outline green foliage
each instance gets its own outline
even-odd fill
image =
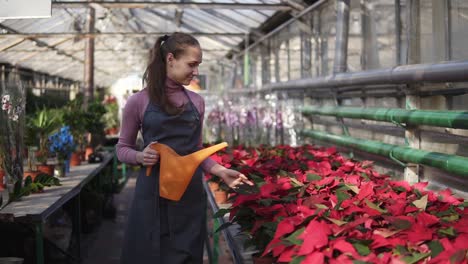
[[[56,186],[61,186],[60,181],[58,178],[51,176],[47,174],[41,173],[35,177],[34,182],[30,176],[29,176],[24,180],[24,184],[22,188],[15,189],[15,190],[12,196],[10,196],[10,201],[16,200],[21,197],[23,196],[27,196],[33,193],[42,192],[45,187]]]
[[[95,100],[95,101],[89,104],[86,113],[86,118],[85,127],[86,131],[92,134],[98,134],[103,132],[104,128],[104,122],[103,117],[106,113],[107,112],[106,108],[99,100]]]
[[[105,129],[109,129],[118,127],[119,123],[118,112],[118,104],[114,103],[109,103],[111,104],[105,104],[106,113],[105,113],[103,117],[103,121],[105,126]]]
[[[39,154],[37,157],[40,163],[45,163],[49,153],[49,147],[48,149],[49,142],[48,137],[59,128],[61,124],[61,119],[60,114],[57,110],[53,110],[44,108],[42,110],[38,111],[31,116],[27,117],[26,124],[26,131],[25,140],[27,145],[30,146],[36,145],[38,143],[39,150]]]

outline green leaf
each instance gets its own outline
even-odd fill
[[[448,227],[450,228],[440,229],[438,231],[439,234],[443,234],[451,237],[455,237],[456,235],[455,229],[452,227]]]
[[[409,253],[406,247],[405,247],[401,245],[397,245],[394,250],[396,253],[396,254],[401,256],[405,255]]]
[[[315,208],[324,209],[329,209],[326,205],[322,204],[313,204],[317,207]]]
[[[336,192],[338,203],[340,206],[342,202],[350,198],[350,195],[347,193],[342,191],[338,191]]]
[[[228,209],[219,209],[213,216],[213,218],[225,217],[223,216],[231,211]]]
[[[357,186],[350,184],[345,184],[345,185],[348,189],[352,191],[356,194],[359,194],[359,188]]]
[[[414,201],[411,203],[414,205],[418,208],[423,211],[425,211],[427,206],[428,200],[428,195],[424,195],[422,198]]]
[[[433,240],[428,243],[428,245],[431,250],[431,257],[434,258],[440,254],[444,249],[441,243],[437,240]]]
[[[307,159],[310,160],[314,160],[314,155],[308,152],[306,152],[302,155]]]
[[[319,176],[320,175],[309,173],[307,173],[307,180],[310,181],[314,181],[323,179]]]
[[[432,253],[428,252],[426,253],[415,253],[411,256],[407,256],[402,258],[404,262],[406,262],[408,264],[412,264],[416,263],[421,260],[427,258]]]
[[[450,215],[458,213],[454,210],[453,206],[450,206],[447,210],[443,211],[440,211],[435,214],[436,216],[440,218],[441,217]]]
[[[348,223],[348,222],[340,220],[327,217],[325,218],[327,219],[333,223],[339,226],[341,226],[347,223]]]
[[[305,258],[305,256],[297,256],[293,258],[291,262],[288,263],[290,264],[300,264]]]
[[[368,207],[378,211],[381,213],[387,213],[388,211],[379,207],[379,206],[369,201],[370,200],[365,199],[365,203],[366,203]]]
[[[368,246],[362,243],[359,242],[351,244],[354,246],[354,247],[358,252],[361,256],[366,256],[370,254],[371,252]]]
[[[303,227],[297,230],[287,237],[284,239],[290,243],[290,245],[302,245],[303,241],[303,240],[298,239],[298,236],[302,234],[304,232],[305,228],[306,227]]]
[[[441,218],[442,221],[448,222],[452,222],[457,220],[461,217],[457,214],[453,214],[453,215],[446,216]]]
[[[366,173],[362,172],[361,174],[361,178],[362,177],[368,181],[371,179],[369,177]]]
[[[255,185],[256,185],[260,188],[261,186],[265,184],[265,182],[264,178],[259,176],[255,174],[249,174],[248,177],[254,181]]]
[[[299,186],[303,186],[304,184],[299,181],[295,178],[293,177],[289,177],[291,181],[295,187]]]

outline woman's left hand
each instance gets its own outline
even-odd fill
[[[248,180],[248,178],[243,174],[237,171],[230,169],[225,168],[225,169],[220,170],[217,175],[221,178],[222,178],[225,183],[231,188],[233,189],[237,189],[240,185],[247,184],[251,186],[255,185],[252,181]]]

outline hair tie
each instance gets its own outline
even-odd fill
[[[169,37],[171,36],[165,35],[161,37],[162,42],[161,43],[161,44],[169,39]]]

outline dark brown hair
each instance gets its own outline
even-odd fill
[[[169,53],[172,53],[175,58],[177,58],[184,53],[186,48],[191,46],[200,47],[199,42],[191,35],[184,33],[174,33],[170,36],[162,36],[158,38],[151,52],[149,62],[143,77],[143,82],[146,86],[148,90],[150,101],[161,107],[167,113],[171,115],[179,114],[184,109],[181,109],[171,103],[166,95],[165,84],[167,76],[166,67],[166,58]]]

